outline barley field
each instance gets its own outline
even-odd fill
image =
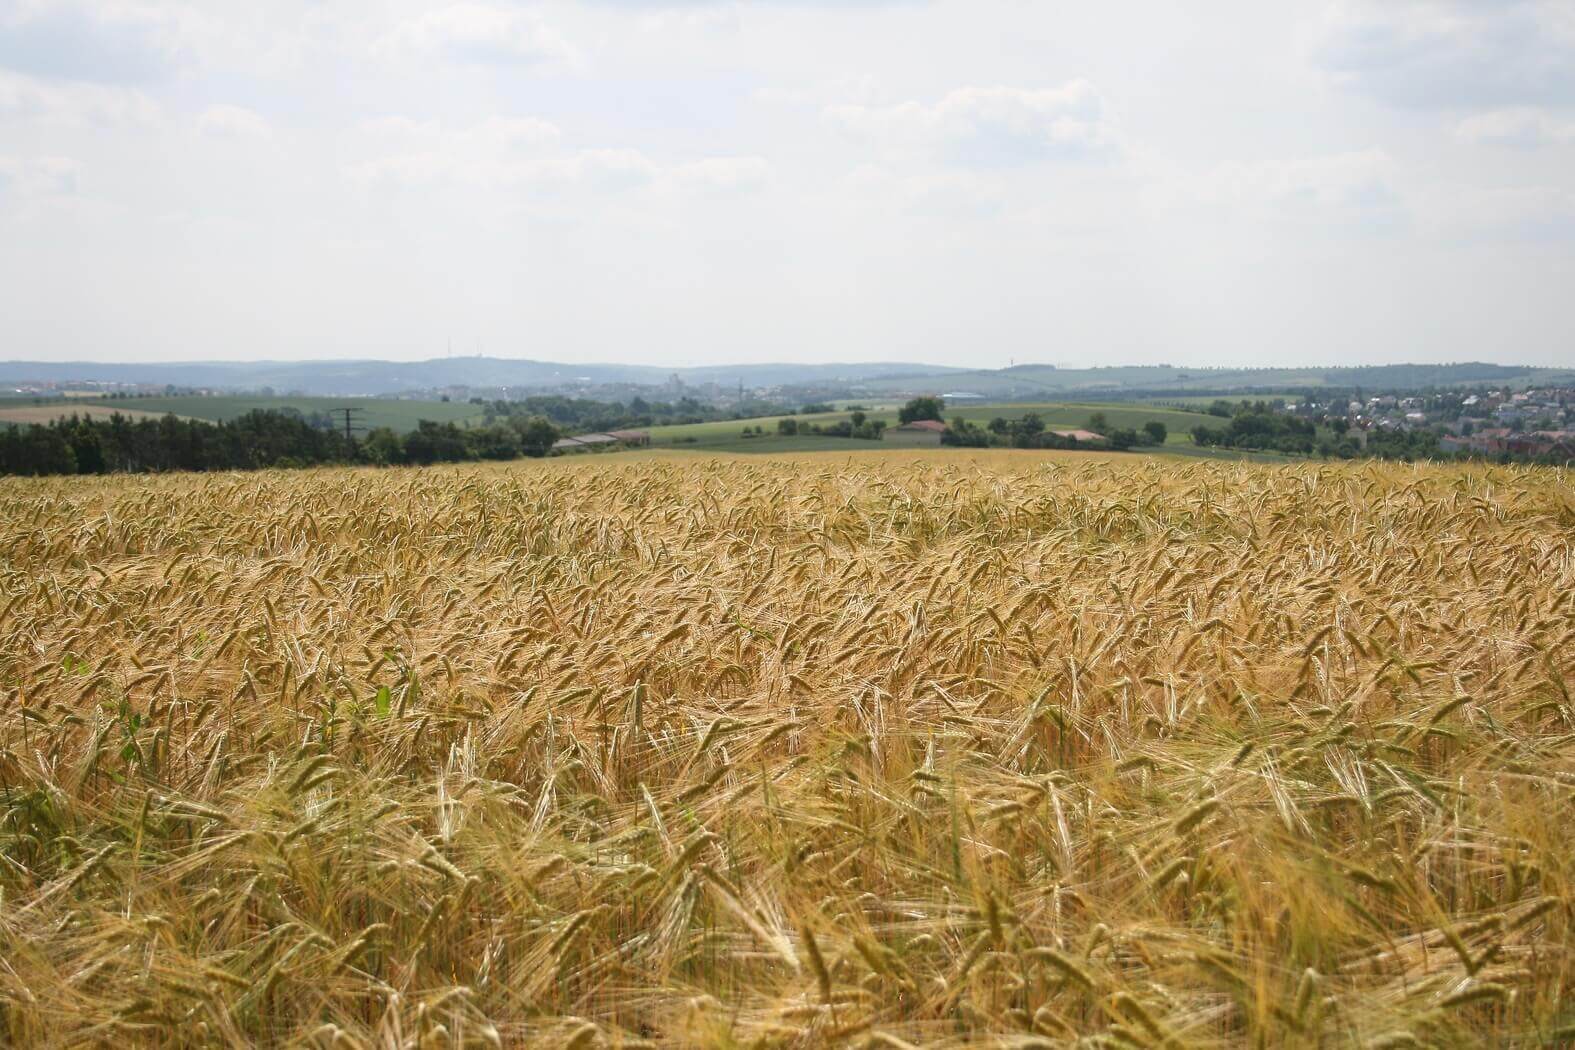
[[[627,1047],[1542,1047],[1575,1039],[1575,477],[1554,470],[1383,465],[1281,466],[1050,454],[938,452],[737,459],[665,455],[449,469],[0,481],[0,1043],[16,1046]]]
[[[86,399],[76,399],[41,405],[12,402],[0,402],[0,427],[9,424],[25,425],[30,424],[45,425],[74,415],[85,419],[106,420],[118,414],[131,421],[162,419],[164,414],[143,409],[125,407],[125,402],[96,403]]]

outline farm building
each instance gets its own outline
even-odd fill
[[[553,444],[554,451],[580,451],[593,448],[603,448],[619,444],[618,439],[610,434],[602,433],[589,433],[560,439]]]
[[[921,420],[886,429],[883,434],[883,439],[886,443],[919,446],[937,446],[941,444],[941,438],[946,429],[945,423],[932,420]]]
[[[650,445],[651,441],[649,433],[645,431],[624,430],[604,433],[591,433],[562,438],[553,444],[554,452],[571,452],[610,448],[615,446],[636,447],[645,447]]]
[[[639,430],[615,430],[608,433],[626,446],[635,447],[649,447],[651,443],[651,437],[649,431]]]

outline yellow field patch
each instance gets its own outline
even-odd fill
[[[8,423],[25,424],[36,423],[45,424],[74,415],[82,418],[107,419],[117,413],[131,420],[161,418],[164,414],[123,407],[115,403],[97,404],[76,402],[69,404],[21,405],[0,405],[0,425]]]

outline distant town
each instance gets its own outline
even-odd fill
[[[1388,394],[1359,399],[1309,399],[1284,403],[1283,411],[1304,418],[1346,419],[1346,432],[1364,445],[1370,434],[1421,432],[1433,434],[1442,453],[1469,453],[1487,457],[1503,456],[1570,459],[1575,456],[1575,386],[1538,387],[1516,392],[1500,389],[1466,393],[1451,391],[1405,396]]]

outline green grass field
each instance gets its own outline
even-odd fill
[[[696,454],[775,455],[812,452],[816,453],[925,452],[934,447],[816,436],[772,436],[745,439],[741,437],[702,444],[667,446],[676,451],[692,451]],[[1295,463],[1296,458],[1277,453],[1253,452],[1224,448],[1200,448],[1188,443],[1178,444],[1172,441],[1161,447],[1141,446],[1119,455],[1155,455],[1197,459],[1267,463]],[[942,449],[958,454],[983,451],[976,449]],[[603,453],[624,457],[638,455],[638,451]],[[992,449],[988,451],[1020,451],[1024,454],[1035,454],[1030,450]],[[1091,449],[1085,453],[1055,453],[1061,455],[1086,455],[1098,450]],[[1043,450],[1036,454],[1049,455],[1049,451]]]
[[[1223,400],[1234,406],[1243,400],[1254,401],[1270,401],[1281,399],[1291,403],[1303,400],[1302,395],[1286,392],[1273,392],[1269,393],[1246,395],[1237,394],[1225,395],[1187,395],[1137,399],[1135,403],[1155,407],[1175,407],[1179,405],[1197,409],[1201,411],[1205,410],[1216,401]]]
[[[653,445],[690,444],[709,447],[739,439],[744,428],[762,426],[767,432],[767,438],[778,439],[777,424],[781,419],[794,418],[801,422],[832,423],[849,418],[847,411],[809,415],[764,417],[746,420],[730,420],[654,427],[650,429]],[[765,439],[753,439],[757,442]]]
[[[766,452],[828,450],[873,446],[877,443],[840,438],[826,438],[803,434],[790,439],[776,433],[779,420],[792,417],[802,424],[830,424],[849,419],[850,411],[819,414],[722,421],[651,428],[653,444],[732,452]],[[1036,412],[1050,428],[1070,429],[1083,427],[1094,413],[1103,412],[1112,427],[1139,429],[1149,421],[1163,422],[1169,430],[1168,446],[1191,446],[1187,432],[1194,426],[1216,419],[1203,414],[1164,407],[1127,403],[1048,402],[1044,403],[982,403],[949,408],[946,415],[982,425],[997,417],[1015,419]],[[867,416],[896,425],[898,412],[894,406],[870,407]],[[765,429],[766,435],[743,439],[742,430],[758,426]]]
[[[784,436],[772,433],[762,437],[744,438],[735,431],[731,437],[673,446],[677,449],[709,453],[756,454],[774,454],[804,452],[837,452],[880,451],[884,444],[880,442],[809,435]]]
[[[480,422],[482,418],[480,407],[463,402],[415,401],[370,398],[224,396],[176,396],[104,401],[102,405],[162,415],[171,412],[181,416],[218,422],[231,420],[254,410],[279,410],[292,408],[306,414],[350,407],[357,410],[357,424],[368,428],[389,427],[401,432],[413,430],[423,420],[463,424],[467,421]],[[66,411],[83,406],[80,401],[63,406]]]
[[[1007,403],[964,405],[948,409],[947,418],[960,418],[982,425],[997,417],[1015,419],[1036,412],[1049,427],[1065,429],[1083,427],[1094,413],[1103,412],[1112,427],[1139,429],[1149,421],[1163,422],[1168,429],[1170,443],[1190,443],[1185,432],[1211,418],[1205,414],[1164,407],[1126,403],[1070,402],[1049,402],[1045,403]]]
[[[6,407],[14,410],[13,422],[44,422],[72,412],[104,416],[117,411],[134,418],[156,417],[172,411],[178,416],[214,421],[228,421],[254,410],[296,409],[306,415],[348,406],[357,409],[357,425],[369,428],[386,426],[403,433],[414,429],[421,420],[476,424],[483,419],[478,407],[467,403],[361,398],[223,396],[178,396],[113,400],[85,398],[54,400],[38,406],[32,398],[0,402],[0,422],[7,421]],[[790,437],[778,434],[777,423],[784,418],[824,425],[850,419],[850,410],[810,415],[777,416],[650,428],[654,446],[701,451],[750,454],[826,451],[843,452],[878,450],[884,443],[804,434]],[[1094,413],[1102,411],[1112,426],[1137,429],[1153,419],[1164,423],[1170,431],[1165,451],[1216,458],[1242,458],[1236,454],[1194,449],[1187,432],[1195,425],[1219,421],[1202,413],[1137,402],[1038,402],[957,404],[946,415],[982,425],[997,417],[1015,419],[1036,412],[1050,428],[1083,428]],[[895,427],[899,405],[895,402],[864,403],[867,415]],[[760,426],[766,434],[744,438],[743,429]]]

